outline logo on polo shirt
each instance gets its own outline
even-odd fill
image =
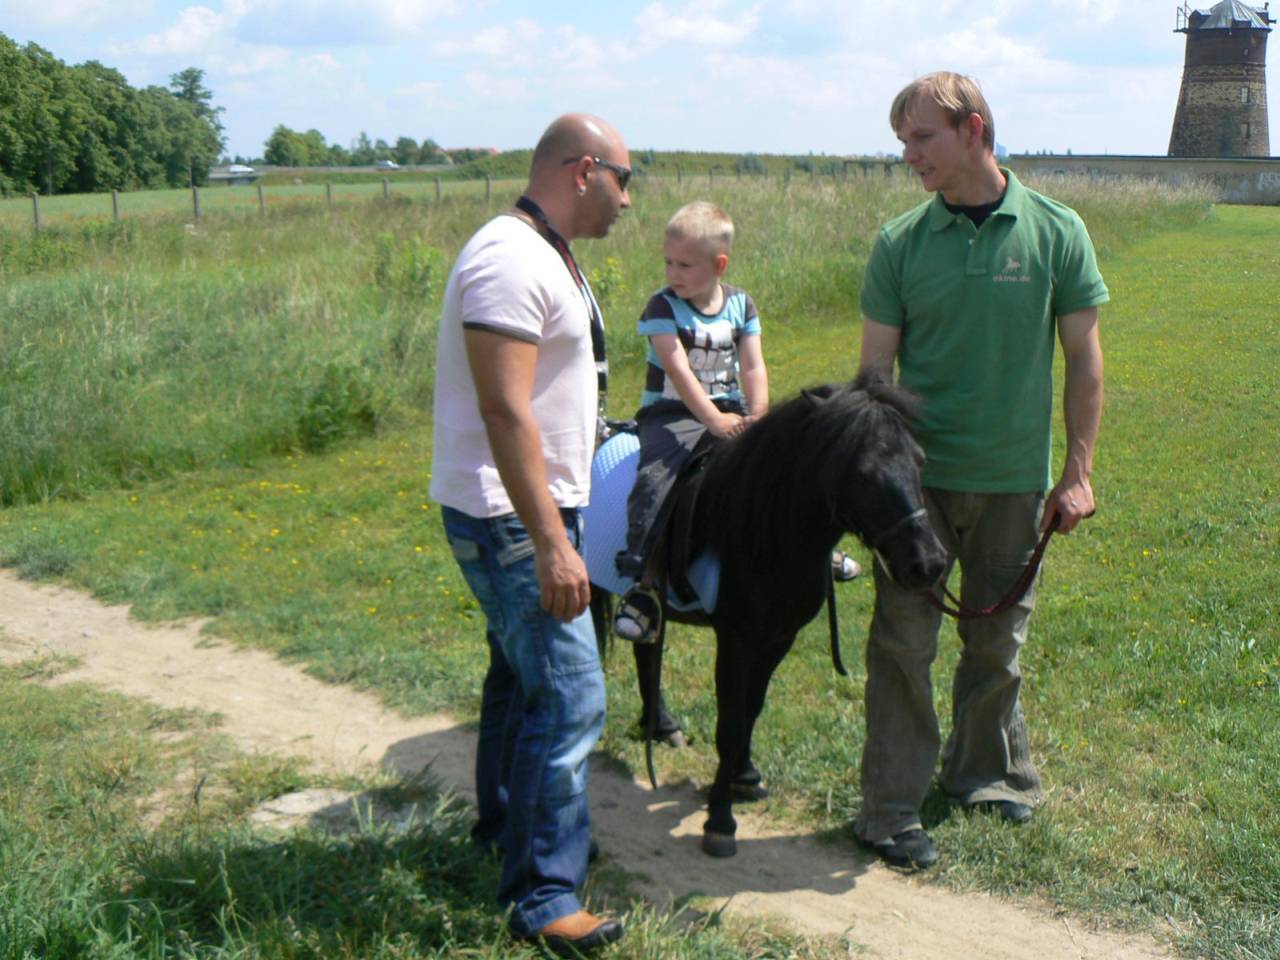
[[[998,273],[994,274],[992,278],[993,282],[1030,282],[1030,277],[1024,260],[1020,260],[1011,255],[1007,258],[1002,270]]]

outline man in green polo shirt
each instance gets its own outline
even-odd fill
[[[961,570],[961,602],[971,607],[989,607],[1011,591],[1043,530],[1057,517],[1060,532],[1068,533],[1095,508],[1090,475],[1103,398],[1103,366],[1098,334],[1098,306],[1109,300],[1087,232],[1076,212],[1025,187],[995,160],[991,112],[974,80],[950,72],[922,76],[899,93],[891,108],[890,123],[904,146],[904,157],[934,198],[883,225],[868,263],[861,298],[864,320],[860,366],[892,372],[924,401],[918,434],[927,456],[923,480],[931,525]],[[940,786],[955,803],[1016,823],[1027,820],[1042,797],[1019,700],[1019,659],[1034,601],[1034,587],[1006,613],[958,622],[963,648],[953,682],[952,731],[942,747],[930,679],[941,615],[923,596],[900,589],[877,565],[875,606],[867,650],[866,738],[861,771],[863,804],[854,832],[888,864],[909,870],[931,866],[938,857],[919,815],[941,751]],[[1064,410],[1067,452],[1061,476],[1048,494],[1055,334],[1065,357]]]

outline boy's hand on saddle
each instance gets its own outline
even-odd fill
[[[555,542],[535,551],[535,567],[540,589],[542,608],[555,618],[567,623],[581,615],[590,603],[590,580],[582,557],[566,538],[561,542]]]
[[[746,419],[738,414],[718,412],[718,417],[706,425],[711,434],[720,439],[726,439],[737,435],[743,431],[747,425]]]

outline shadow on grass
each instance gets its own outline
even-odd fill
[[[301,831],[276,840],[265,840],[247,831],[196,839],[188,838],[146,842],[132,851],[125,866],[133,879],[108,895],[99,923],[115,939],[159,950],[250,946],[255,955],[322,956],[340,955],[379,956],[382,949],[413,947],[415,955],[448,956],[480,944],[502,942],[504,925],[491,900],[498,881],[494,863],[476,852],[458,815],[400,832],[368,825],[357,835],[336,836]]]
[[[747,893],[782,893],[801,891],[837,895],[850,891],[875,860],[855,847],[847,836],[842,844],[826,842],[817,830],[780,835],[770,826],[767,813],[753,814],[754,804],[735,804],[735,814],[740,822],[737,857],[719,860],[701,852],[705,800],[696,785],[687,780],[660,783],[657,791],[635,779],[617,759],[598,752],[592,756],[589,789],[593,834],[605,856],[601,862],[625,876],[624,891],[641,894],[661,911],[691,896],[732,897]],[[390,746],[382,760],[384,767],[409,780],[426,771],[470,798],[476,734],[474,728],[458,725],[405,739]]]

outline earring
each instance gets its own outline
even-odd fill
[[[586,191],[586,186],[580,185],[577,190],[578,196],[584,196]]]

